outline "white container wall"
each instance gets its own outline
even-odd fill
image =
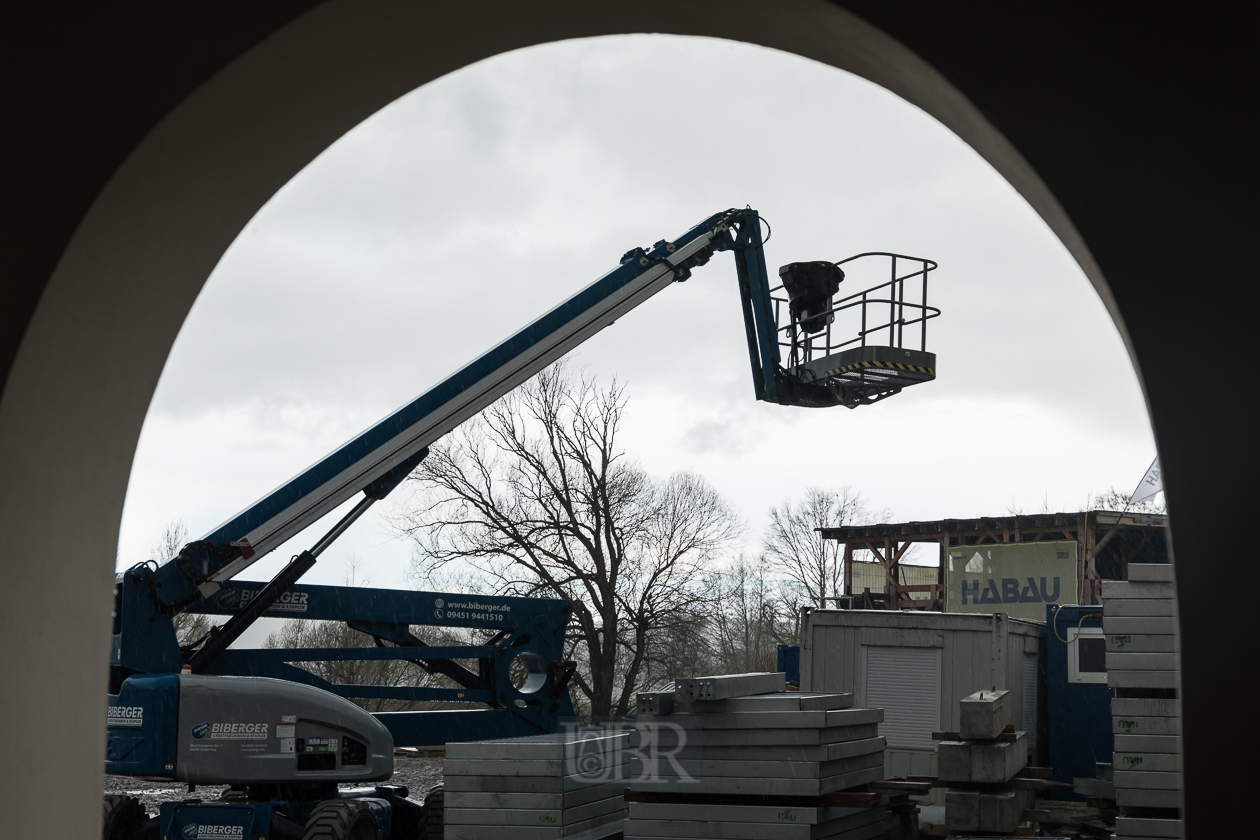
[[[1010,690],[1013,722],[1017,730],[1026,730],[1032,758],[1037,755],[1036,739],[1042,692],[1044,623],[1009,618],[1004,614],[957,614],[913,611],[851,610],[808,610],[803,621],[801,655],[801,691],[853,692],[858,706],[884,708],[885,716],[879,732],[887,738],[885,777],[937,774],[934,731],[957,731],[960,699],[982,689]]]

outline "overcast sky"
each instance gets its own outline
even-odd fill
[[[623,441],[630,455],[658,476],[683,469],[701,473],[742,512],[753,551],[768,509],[810,486],[852,486],[899,521],[1080,508],[1090,492],[1133,488],[1156,453],[1140,390],[1118,333],[1087,279],[1039,217],[985,161],[931,117],[861,78],[791,55],[726,41],[635,35],[553,44],[498,56],[413,91],[352,130],[282,189],[244,230],[214,272],[180,332],[146,419],[134,465],[120,534],[119,565],[146,560],[165,523],[182,518],[195,539],[617,264],[626,249],[676,236],[717,210],[751,204],[773,225],[768,264],[846,257],[861,251],[888,250],[937,260],[930,300],[945,312],[929,329],[929,349],[938,354],[938,380],[858,411],[778,407],[754,401],[732,258],[723,254],[575,351],[574,362],[595,375],[628,383],[629,409]],[[369,513],[303,578],[310,583],[342,583],[353,555],[372,586],[404,585],[411,549]],[[318,536],[311,532],[243,575],[263,579]]]

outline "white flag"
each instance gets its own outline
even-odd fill
[[[1163,490],[1161,470],[1157,457],[1152,463],[1145,475],[1131,496],[1129,502],[1135,505],[1153,498]]]

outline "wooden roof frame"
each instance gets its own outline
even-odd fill
[[[1054,540],[1072,540],[1078,543],[1078,583],[1082,602],[1088,605],[1101,603],[1101,580],[1097,562],[1105,549],[1119,565],[1121,579],[1127,579],[1127,564],[1156,538],[1165,538],[1168,522],[1167,515],[1097,510],[1066,513],[1018,514],[1009,516],[844,526],[817,529],[822,537],[844,543],[845,579],[846,592],[851,595],[853,551],[869,550],[886,569],[886,604],[896,600],[894,588],[898,586],[897,567],[902,556],[914,543],[934,543],[938,545],[938,584],[943,586],[944,555],[947,548]]]

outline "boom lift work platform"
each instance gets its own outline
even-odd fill
[[[735,258],[756,399],[783,405],[858,408],[935,377],[935,356],[926,350],[926,323],[940,312],[926,304],[930,260],[880,253],[862,254],[837,263],[812,262],[783,265],[773,288],[764,258],[761,216],[749,208],[717,212],[677,238],[627,252],[613,270],[168,560],[137,565],[117,576],[105,772],[153,779],[233,786],[223,801],[164,803],[160,816],[148,819],[133,798],[106,798],[105,840],[194,836],[205,827],[239,837],[417,837],[424,816],[402,787],[387,785],[338,791],[337,783],[386,781],[392,773],[392,748],[552,732],[573,712],[567,686],[576,666],[564,660],[564,636],[572,605],[562,600],[306,585],[297,582],[334,540],[414,471],[438,439],[672,283],[684,281],[722,250]],[[263,615],[341,621],[375,639],[377,647],[286,650],[228,648]],[[292,663],[402,659],[452,682],[449,688],[333,684]],[[253,564],[359,494],[363,495],[332,529],[266,584],[233,580]],[[479,703],[486,708],[368,714],[344,698]],[[412,632],[418,625],[488,630],[480,646],[431,646]],[[202,639],[180,646],[172,619],[182,611],[229,617]],[[892,267],[885,281],[835,301],[847,269],[886,263]]]

